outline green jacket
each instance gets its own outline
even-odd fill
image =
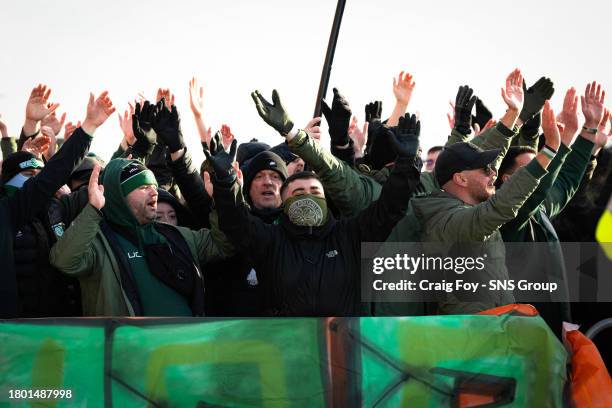
[[[590,159],[593,143],[579,136],[570,149],[562,143],[557,154],[548,168],[549,174],[542,179],[539,186],[521,208],[515,218],[502,226],[499,231],[507,244],[506,262],[510,277],[516,280],[528,277],[534,281],[556,282],[560,289],[552,296],[537,298],[521,299],[532,303],[541,300],[536,306],[543,317],[555,332],[560,335],[562,321],[571,321],[568,280],[566,274],[563,252],[556,232],[551,222],[563,209],[578,189]],[[535,243],[533,242],[549,243],[534,245],[519,245],[511,243]],[[551,301],[556,303],[542,303]]]
[[[159,231],[162,226],[166,230],[177,231],[186,243],[198,275],[201,264],[222,259],[233,254],[233,249],[212,219],[213,229],[196,231],[180,227],[174,227],[164,224],[159,226],[155,223],[139,226],[120,191],[119,175],[121,171],[130,161],[123,159],[115,159],[107,165],[103,178],[105,189],[106,204],[102,213],[89,204],[85,208],[50,251],[50,262],[57,268],[65,273],[79,278],[81,286],[83,302],[83,311],[85,315],[122,316],[142,315],[136,311],[141,307],[138,301],[138,290],[131,285],[126,285],[129,281],[126,271],[125,255],[118,257],[100,223],[103,219],[108,223],[112,223],[114,231],[122,231],[121,236],[132,231],[138,245],[159,243],[165,241]],[[202,293],[197,292],[196,295],[203,298],[203,286]],[[194,279],[194,288],[199,279]]]
[[[353,217],[379,198],[383,183],[390,169],[372,170],[366,166],[360,165],[356,170],[343,161],[338,159],[312,139],[299,134],[287,144],[291,151],[302,158],[320,177],[326,193],[331,199],[343,217]],[[506,128],[502,123],[483,132],[471,142],[485,149],[502,148],[502,153],[495,164],[499,166],[515,132]],[[406,216],[401,219],[388,237],[386,242],[420,242],[420,225],[414,214],[411,200],[406,210]],[[422,306],[416,303],[410,303],[405,305],[393,304],[382,307],[375,305],[375,314],[390,315],[417,315],[425,313]],[[420,182],[416,189],[413,197],[425,196],[438,187],[433,173],[421,173]],[[469,140],[469,136],[464,136],[453,129],[446,145]]]
[[[538,186],[539,180],[548,173],[534,160],[526,166],[520,169],[488,200],[477,205],[470,205],[441,190],[434,191],[430,196],[413,199],[415,214],[423,227],[421,237],[422,242],[453,243],[482,243],[479,256],[486,254],[484,270],[480,271],[479,282],[487,283],[491,279],[508,279],[508,274],[505,263],[505,249],[499,229],[504,224],[514,218],[524,203]],[[477,301],[464,302],[453,293],[440,302],[439,308],[442,313],[473,313],[511,303],[515,300],[511,292],[480,290]]]
[[[308,166],[314,170],[320,178],[327,194],[328,194],[344,218],[353,216],[366,208],[379,197],[388,169],[372,170],[363,165],[358,166],[359,171],[338,159],[314,140],[300,134],[290,141],[288,145],[291,151],[302,158]],[[508,129],[499,122],[495,127],[488,129],[470,141],[485,150],[490,149],[501,148],[502,152],[496,163],[498,167],[510,145],[512,137],[517,133]],[[438,187],[433,174],[425,172],[421,174],[421,179],[414,196],[421,196],[426,195]],[[453,129],[446,144],[450,145],[459,142],[469,141],[469,136],[464,136]],[[411,232],[408,236],[414,236]]]

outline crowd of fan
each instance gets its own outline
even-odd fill
[[[295,126],[274,89],[270,103],[257,91],[251,93],[259,116],[282,136],[274,147],[254,140],[239,145],[226,124],[214,135],[203,120],[203,91],[194,78],[190,83],[190,101],[206,160],[196,167],[185,145],[172,92],[159,88],[155,102],[139,99],[118,117],[124,139],[109,161],[87,151],[97,129],[116,111],[106,91],[89,99],[85,120],[72,124],[57,114],[58,103],[49,103],[51,90],[43,84],[34,88],[27,103],[25,122],[18,139],[9,137],[4,123],[0,122],[3,156],[0,193],[0,313],[2,317],[111,316],[324,316],[407,315],[472,313],[516,302],[512,291],[488,292],[477,299],[463,299],[451,293],[435,302],[364,302],[361,296],[361,242],[486,242],[489,253],[483,273],[490,279],[508,279],[527,262],[537,263],[539,258],[506,253],[504,242],[547,242],[548,261],[536,265],[550,280],[565,275],[560,241],[594,242],[599,219],[604,216],[597,233],[609,241],[610,193],[610,148],[605,147],[612,136],[612,114],[604,107],[605,93],[597,82],[589,83],[580,99],[575,88],[567,90],[560,111],[555,112],[549,101],[554,93],[553,82],[544,76],[528,87],[517,69],[509,74],[500,94],[508,110],[497,120],[469,86],[460,86],[448,118],[451,130],[446,145],[434,147],[421,158],[419,118],[406,112],[415,86],[412,76],[402,72],[392,85],[397,103],[388,119],[383,120],[381,101],[366,104],[364,125],[359,124],[346,99],[334,88],[331,106],[322,100],[321,110],[329,128],[330,148],[320,144],[320,118],[314,118],[302,129]],[[561,321],[572,321],[569,301],[536,304],[553,329],[559,333]]]

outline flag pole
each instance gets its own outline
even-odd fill
[[[321,100],[325,95],[327,91],[335,51],[341,22],[346,2],[346,0],[338,0],[334,19],[329,39],[325,60],[322,71],[321,78],[316,101],[315,104],[314,117],[320,116],[321,112]]]

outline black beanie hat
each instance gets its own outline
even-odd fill
[[[236,159],[241,167],[245,164],[245,162],[257,155],[259,153],[270,149],[270,147],[267,143],[258,142],[257,139],[253,139],[247,143],[243,143],[238,146]]]
[[[44,163],[36,158],[32,153],[25,151],[19,151],[9,155],[2,163],[2,170],[1,179],[4,184],[22,171],[29,169],[38,169],[44,167]]]
[[[102,159],[94,153],[88,153],[88,155],[86,156],[78,167],[74,169],[70,176],[70,180],[89,180],[91,174],[96,164],[99,164],[103,170],[105,163],[103,159]]]
[[[270,151],[262,151],[250,160],[249,164],[243,169],[244,179],[244,189],[243,189],[245,197],[248,197],[248,195],[252,181],[259,172],[263,170],[272,170],[277,172],[280,176],[283,182],[285,181],[288,176],[288,172],[285,163],[281,157]],[[250,198],[248,198],[249,202]]]
[[[282,143],[277,145],[271,148],[270,151],[276,154],[280,157],[282,158],[286,165],[287,164],[288,164],[299,158],[299,156],[291,152],[287,144],[288,143]]]

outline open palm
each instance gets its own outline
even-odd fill
[[[509,109],[521,111],[524,102],[523,79],[520,70],[516,69],[506,78],[506,87],[502,89],[502,97],[507,105]]]

